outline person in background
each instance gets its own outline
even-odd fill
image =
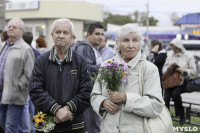
[[[37,111],[41,111],[46,114],[54,116],[54,121],[56,124],[55,128],[49,133],[84,133],[84,124],[83,113],[85,109],[89,106],[91,89],[89,85],[90,79],[89,75],[87,72],[87,65],[85,60],[83,57],[72,50],[71,46],[74,42],[75,35],[74,26],[72,22],[68,19],[58,19],[53,22],[51,28],[51,32],[52,38],[55,44],[53,48],[45,53],[41,55],[36,59],[35,64],[30,81],[30,91],[29,93],[32,101]]]
[[[147,60],[148,60],[155,64],[158,68],[160,77],[160,81],[163,81],[161,80],[162,78],[162,69],[164,64],[167,57],[167,53],[165,49],[162,49],[162,45],[161,42],[156,39],[153,39],[151,42],[151,46],[149,56],[148,54]],[[163,88],[162,90],[162,95],[163,93]]]
[[[106,45],[107,43],[107,39],[105,36],[99,46],[99,51],[103,61],[105,61],[114,57],[113,49]]]
[[[1,38],[2,42],[4,42],[9,38],[6,30],[1,33]]]
[[[0,50],[0,101],[1,99],[0,106],[0,125],[5,131],[5,133],[19,133],[19,129],[22,118],[22,115],[24,107],[27,101],[28,95],[29,79],[31,75],[34,64],[34,60],[35,60],[34,54],[31,48],[22,38],[22,36],[24,32],[24,22],[19,18],[12,18],[8,23],[8,27],[7,32],[9,39],[6,40]]]
[[[0,49],[1,47],[3,42],[4,42],[9,38],[7,34],[7,31],[6,30],[2,32],[1,32],[0,36],[1,34],[0,39]]]
[[[29,96],[26,104],[25,104],[23,112],[23,118],[20,130],[20,132],[24,132],[27,133],[29,132],[29,128],[31,124],[31,133],[35,133],[35,127],[33,122],[34,110],[34,106],[30,99],[30,98]],[[40,54],[36,49],[32,47],[31,44],[33,39],[33,35],[32,32],[24,32],[23,37],[24,41],[31,46],[35,56],[35,60]],[[30,123],[27,122],[30,121]]]
[[[41,36],[37,38],[36,41],[36,46],[37,50],[41,53],[40,54],[46,53],[44,52],[47,52],[47,47],[46,49],[47,45],[45,39],[43,36]]]
[[[180,39],[174,38],[170,43],[171,49],[172,47],[172,51],[171,53],[167,55],[167,58],[165,63],[163,67],[163,74],[167,72],[168,68],[172,67],[170,66],[176,64],[180,67],[176,70],[182,73],[184,75],[191,76],[196,74],[196,67],[193,55],[186,51],[182,43],[182,40]],[[180,124],[183,125],[185,121],[185,118],[184,109],[182,105],[182,100],[181,95],[184,91],[182,84],[179,85],[173,88],[169,88],[165,90],[164,95],[164,100],[167,107],[169,109],[170,105],[170,101],[171,97],[174,102],[176,116],[180,116]]]
[[[73,50],[74,50],[85,58],[87,62],[88,66],[88,72],[90,72],[91,76],[94,76],[96,74],[97,74],[99,68],[102,62],[103,62],[101,56],[98,51],[97,48],[102,42],[103,41],[104,29],[102,25],[98,24],[91,24],[88,29],[87,34],[86,40],[80,41],[79,41],[74,45],[72,46]],[[90,104],[90,107],[87,108],[84,113],[85,129],[86,132],[91,133],[99,133],[100,131],[100,121],[99,117],[93,110]],[[92,90],[93,84],[94,86],[94,81],[91,80],[90,85]],[[89,88],[88,89],[88,91],[91,91]]]
[[[23,38],[26,43],[29,44],[29,47],[30,45],[33,50],[35,57],[36,58],[40,55],[39,51],[34,48],[31,46],[33,38],[33,36],[32,32],[26,32],[23,34]]]
[[[2,44],[2,38],[1,35],[2,37],[2,32],[4,31],[0,30],[0,48]],[[2,129],[0,125],[0,133],[4,133],[3,127]]]
[[[0,29],[0,46],[2,43],[2,36],[1,38],[3,30]]]
[[[94,85],[91,96],[91,103],[93,108],[98,115],[102,117],[101,133],[145,133],[144,124],[144,117],[155,118],[162,110],[164,106],[164,102],[161,93],[161,87],[159,81],[159,75],[158,68],[152,63],[146,60],[146,56],[144,54],[140,49],[140,47],[142,40],[142,35],[136,30],[134,26],[130,24],[127,24],[122,26],[117,32],[116,37],[116,54],[113,60],[117,62],[119,65],[122,64],[122,61],[132,68],[130,71],[130,76],[126,84],[120,86],[118,91],[107,91],[108,88],[104,85],[101,86],[97,80]],[[143,74],[143,82],[141,86],[143,91],[143,97],[140,93],[140,83],[138,75]],[[140,68],[143,61],[144,63],[142,69],[143,72],[139,73]]]

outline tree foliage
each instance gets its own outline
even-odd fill
[[[154,18],[155,17],[150,17],[149,20],[149,26],[156,26],[158,22],[159,21]],[[147,19],[143,20],[142,24],[143,22],[143,26],[147,26],[147,20],[145,20]]]
[[[176,23],[180,18],[177,13],[171,13],[169,16],[171,21],[173,25],[176,25]]]
[[[104,20],[103,25],[106,29],[107,24],[109,23],[119,25],[123,25],[129,23],[138,23],[139,25],[146,26],[146,21],[147,17],[146,13],[135,11],[136,12],[132,12],[134,13],[128,15],[124,15],[114,14],[107,12],[104,13]],[[149,26],[156,26],[158,22],[158,20],[151,16],[150,18],[149,16]]]
[[[116,15],[111,13],[108,13],[107,16],[108,17],[104,19],[103,25],[105,28],[107,24],[110,23],[118,25],[123,25],[127,23],[134,23],[134,21],[131,17],[131,15],[124,15],[126,16],[117,14]]]

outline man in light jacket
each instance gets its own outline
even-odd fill
[[[22,36],[24,32],[24,22],[19,18],[12,18],[8,23],[8,28],[7,33],[9,37],[9,39],[4,42],[0,50],[0,101],[1,99],[0,108],[0,126],[4,129],[6,133],[18,133],[19,127],[19,125],[21,121],[24,104],[26,103],[28,95],[29,80],[34,64],[35,57],[31,47],[22,39]]]

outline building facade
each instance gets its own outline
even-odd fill
[[[30,31],[33,33],[34,39],[41,35],[45,36],[45,38],[47,42],[47,48],[50,49],[53,45],[53,41],[51,38],[51,26],[54,20],[60,18],[66,18],[70,19],[73,23],[75,28],[76,36],[76,40],[82,40],[83,36],[84,24],[90,23],[101,22],[103,21],[103,6],[98,4],[93,4],[81,1],[74,1],[52,0],[43,0],[41,1],[31,1],[16,3],[7,3],[6,6],[6,20],[8,21],[12,18],[13,18],[17,17],[22,18],[25,23],[25,29],[26,31]],[[33,42],[33,46],[34,48],[34,44]]]

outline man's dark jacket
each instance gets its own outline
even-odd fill
[[[77,52],[77,53],[81,55],[85,58],[88,65],[88,69],[89,68],[92,75],[95,74],[97,74],[98,70],[100,66],[96,65],[96,59],[94,51],[91,45],[87,40],[82,40],[84,41],[77,41],[76,44],[72,45],[72,49]]]
[[[90,102],[90,97],[91,89],[89,85],[90,78],[87,72],[87,66],[86,62],[83,57],[79,55],[70,48],[69,53],[63,64],[59,65],[56,60],[54,54],[54,50],[49,51],[39,56],[36,60],[35,64],[30,81],[30,96],[33,103],[37,111],[41,111],[48,114],[55,115],[56,111],[61,107],[67,105],[70,109],[73,114],[73,120],[64,122],[59,124],[56,124],[55,131],[61,131],[65,132],[70,131],[75,129],[84,128],[83,115],[83,111],[89,106]]]
[[[95,53],[92,46],[91,45],[87,40],[85,40],[81,41],[75,42],[77,43],[73,45],[72,48],[74,50],[79,54],[83,56],[86,61],[88,65],[88,70],[91,76],[92,76],[96,75],[100,66],[101,65],[96,65],[96,60]],[[86,111],[84,113],[85,126],[85,130],[89,133],[99,133],[100,131],[100,121],[99,117],[93,110],[91,104],[90,107],[86,109]],[[91,80],[90,85],[91,88],[93,88],[94,82],[95,81]]]

